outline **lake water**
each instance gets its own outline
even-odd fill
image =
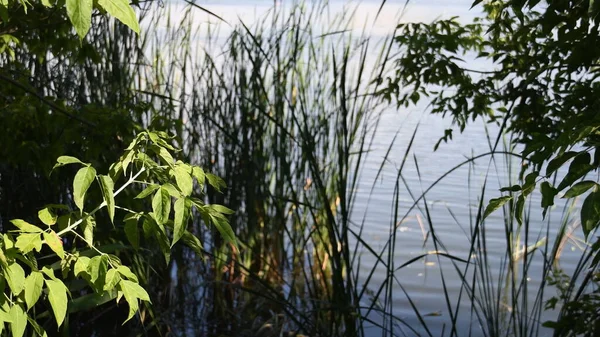
[[[383,115],[370,153],[360,177],[353,213],[353,222],[364,225],[364,238],[376,251],[384,248],[390,237],[390,225],[398,224],[394,265],[398,266],[422,254],[435,250],[429,231],[423,201],[413,208],[414,200],[449,170],[469,157],[489,152],[498,132],[496,127],[474,122],[461,134],[456,133],[453,140],[434,152],[433,147],[451,123],[439,117],[428,114],[427,107],[423,104],[409,109],[387,109]],[[499,187],[509,185],[509,175],[506,168],[512,167],[514,184],[520,163],[517,158],[510,164],[504,163],[505,157],[497,156],[495,162],[491,162],[489,157],[482,158],[451,173],[427,193],[426,200],[438,239],[444,244],[443,251],[468,260],[470,226],[476,214],[483,183],[487,184],[485,200],[500,196]],[[424,318],[433,335],[448,335],[449,316],[441,280],[442,273],[450,297],[454,302],[460,292],[462,283],[451,263],[439,265],[436,256],[432,255],[425,259],[421,259],[397,271],[395,275],[404,289],[397,286],[394,292],[393,313],[418,329],[418,334],[424,334],[410,304],[408,296],[423,314],[430,314]],[[469,10],[472,0],[429,0],[406,3],[399,1],[388,1],[376,21],[372,22],[381,5],[380,1],[366,1],[359,5],[351,28],[361,32],[365,26],[372,37],[383,37],[391,33],[398,22],[428,22],[438,18],[458,16],[465,21],[471,20],[477,13]],[[241,20],[249,26],[273,7],[273,1],[214,1],[203,1],[202,6],[233,24]],[[498,270],[505,253],[506,240],[502,212],[497,211],[486,220],[487,252],[492,270]],[[533,194],[530,220],[532,237],[526,245],[532,245],[547,234],[541,232],[549,220],[554,231],[560,226],[563,209],[561,205],[555,206],[546,219],[542,219],[539,194]],[[481,334],[478,324],[469,313],[470,304],[463,291],[459,320],[461,329],[458,336],[465,335],[471,326],[474,337]],[[419,126],[402,175],[407,183],[402,183],[398,195],[399,219],[392,219],[397,171],[400,166],[414,131]],[[579,251],[568,243],[561,259],[561,266],[567,270],[578,261]],[[543,280],[535,277],[541,273],[543,261],[537,253],[531,267],[529,284],[534,288]],[[370,252],[363,250],[360,275],[368,275],[376,261]],[[357,4],[334,0],[329,6],[332,16]],[[374,292],[386,278],[386,272],[382,269],[375,273],[368,286]],[[198,13],[197,24],[216,21],[210,16]],[[392,141],[394,142],[382,171],[378,173]],[[370,335],[379,336],[382,332],[374,328],[369,330]],[[412,334],[405,329],[398,328],[397,334]],[[228,29],[226,25],[219,33],[227,37]],[[553,318],[553,312],[547,312],[545,318]],[[174,10],[175,22],[178,11]],[[278,7],[286,3],[277,2]]]

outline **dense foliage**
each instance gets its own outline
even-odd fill
[[[451,116],[455,125],[462,131],[470,119],[482,118],[487,122],[494,122],[516,135],[516,141],[524,145],[523,154],[528,158],[523,168],[531,170],[523,185],[510,187],[507,191],[518,192],[515,216],[521,222],[524,200],[539,183],[543,196],[542,207],[546,209],[554,204],[554,198],[560,193],[567,198],[579,196],[592,188],[582,207],[582,228],[586,236],[598,226],[600,219],[600,186],[593,180],[578,181],[600,166],[600,85],[598,81],[600,54],[600,23],[595,19],[598,13],[593,1],[503,1],[486,1],[482,7],[486,17],[475,19],[473,23],[461,24],[456,18],[430,23],[403,24],[399,26],[395,40],[405,50],[396,61],[396,76],[388,79],[388,87],[380,93],[390,99],[395,96],[400,107],[419,101],[421,97],[431,97],[432,112]],[[553,174],[572,159],[568,174],[557,183],[553,183]],[[513,197],[494,200],[491,209],[496,208]],[[440,141],[452,139],[452,129],[448,129]],[[473,66],[473,59],[478,60],[479,68]]]

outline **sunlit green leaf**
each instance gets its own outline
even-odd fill
[[[86,274],[90,274],[88,272],[88,267],[90,262],[90,258],[86,256],[79,256],[76,261],[75,263],[74,270],[74,274],[77,278],[82,272]]]
[[[171,208],[171,198],[167,190],[163,188],[159,188],[155,194],[152,201],[152,207],[155,219],[160,225],[164,224],[168,221]]]
[[[58,235],[58,234],[53,231],[49,232],[51,233],[43,232],[44,239],[47,245],[62,259],[64,258],[64,249],[62,240]]]
[[[67,305],[68,301],[67,294],[67,289],[65,285],[59,280],[46,280],[46,285],[48,289],[48,299],[52,308],[58,326],[60,326],[64,320],[67,312]]]
[[[24,335],[27,324],[27,314],[20,305],[16,304],[11,307],[9,314],[10,314],[11,319],[10,327],[11,326],[12,337],[21,337]]]
[[[220,217],[214,216],[211,213],[210,218],[213,224],[217,229],[225,240],[227,242],[231,244],[235,247],[237,247],[237,242],[233,231],[230,225],[226,219]]]
[[[105,255],[100,255],[92,258],[89,263],[87,270],[90,276],[90,281],[95,285],[95,290],[99,291],[103,289],[107,271],[108,265],[108,257]]]
[[[120,266],[116,268],[117,272],[119,272],[120,275],[126,277],[127,279],[137,283],[138,281],[138,279],[136,275],[126,266]]]
[[[185,232],[187,227],[187,223],[190,215],[191,207],[191,201],[186,198],[181,198],[176,201],[174,205],[175,216],[174,221],[172,246],[182,237]]]
[[[42,241],[39,233],[23,233],[18,236],[16,241],[15,246],[25,254],[26,254],[33,250],[41,251]]]
[[[192,174],[196,179],[198,183],[201,187],[205,184],[205,179],[206,179],[204,171],[201,167],[195,166],[192,169]]]
[[[139,34],[140,30],[138,22],[135,13],[127,0],[98,0],[98,4],[103,8],[110,14],[126,25],[134,31]]]
[[[87,244],[91,247],[93,246],[94,232],[95,227],[96,225],[95,220],[93,217],[89,216],[84,216],[83,220],[80,225],[79,225],[83,234],[84,239],[85,239]]]
[[[177,185],[182,192],[185,197],[192,195],[193,185],[192,171],[190,166],[185,164],[179,161],[175,166],[173,170],[173,174],[174,174]]]
[[[107,273],[103,290],[108,291],[113,289],[121,280],[120,275],[117,271],[116,269],[109,269]]]
[[[82,40],[90,29],[93,4],[93,0],[66,0],[67,14],[69,18],[80,38]]]
[[[66,165],[71,164],[80,164],[85,166],[89,165],[87,164],[82,162],[78,159],[74,157],[68,156],[61,156],[57,159],[57,163],[54,165],[53,169]]]
[[[103,175],[98,176],[100,183],[104,201],[106,202],[109,216],[111,222],[114,222],[115,207],[114,194],[114,182],[109,176]]]
[[[145,301],[150,302],[150,299],[148,293],[137,283],[132,281],[126,280],[122,280],[121,283],[121,292],[122,290],[126,298],[128,294],[133,295],[135,297],[141,300]]]
[[[37,271],[33,271],[25,280],[25,284],[24,289],[25,300],[28,310],[32,308],[37,302],[42,292],[44,281],[43,274]]]
[[[235,213],[236,212],[224,206],[216,204],[212,204],[214,205],[209,205],[208,207],[215,211],[223,214],[230,215]]]
[[[49,226],[54,225],[59,217],[49,208],[48,207],[41,209],[38,213],[38,218],[45,224]]]
[[[10,221],[10,222],[18,228],[19,228],[21,232],[34,233],[40,233],[44,230],[36,226],[30,224],[20,219],[15,219]]]
[[[15,262],[16,263],[10,264],[6,270],[5,268],[5,277],[8,284],[12,292],[15,296],[19,295],[23,291],[24,287],[25,277],[25,273],[23,269],[19,264]]]
[[[150,195],[155,191],[161,187],[160,185],[156,184],[152,184],[148,186],[134,198],[137,199],[142,199]]]
[[[75,176],[73,183],[73,197],[75,203],[81,211],[83,211],[85,196],[86,193],[93,181],[96,175],[96,171],[93,167],[89,166],[80,169]]]

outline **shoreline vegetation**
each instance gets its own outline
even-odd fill
[[[570,158],[530,158],[542,147],[519,139],[532,123],[558,123],[559,118],[522,123],[491,111],[507,112],[500,99],[470,104],[480,98],[464,93],[464,107],[485,105],[486,114],[465,115],[449,109],[448,115],[462,131],[469,120],[492,118],[493,127],[482,123],[488,148],[467,158],[438,177],[423,177],[426,166],[443,164],[423,162],[413,145],[418,133],[429,131],[416,125],[403,145],[394,136],[381,158],[373,155],[384,113],[420,104],[445,115],[437,95],[448,85],[460,95],[475,84],[453,67],[453,54],[477,44],[483,28],[442,22],[439,30],[403,25],[381,40],[355,29],[356,8],[333,16],[327,2],[301,2],[273,8],[251,27],[241,22],[223,22],[199,2],[176,7],[137,1],[140,35],[132,31],[133,23],[93,14],[90,31],[79,39],[65,24],[67,17],[37,3],[35,8],[55,30],[35,26],[32,34],[18,35],[30,23],[20,7],[8,12],[23,19],[14,29],[21,42],[0,50],[0,124],[7,130],[0,141],[7,150],[0,151],[0,223],[4,232],[11,229],[8,218],[42,223],[61,238],[59,251],[41,231],[48,248],[28,249],[5,238],[1,247],[18,251],[9,256],[10,266],[24,266],[28,276],[37,272],[37,255],[53,261],[56,276],[45,270],[42,279],[52,309],[30,299],[29,291],[15,292],[9,265],[3,266],[8,301],[0,300],[0,317],[14,336],[16,324],[1,314],[25,316],[23,331],[52,335],[302,336],[528,336],[593,334],[599,331],[598,260],[594,203],[583,198],[598,193],[596,128],[561,145]],[[451,207],[436,207],[429,193],[455,172],[464,173],[464,193],[473,204],[461,208],[469,217],[456,216]],[[408,268],[425,265],[435,281],[439,310],[423,310],[418,294],[412,294],[399,275]],[[387,237],[375,242],[366,235],[374,220],[366,212],[385,183],[391,207],[378,226],[388,225]],[[73,271],[53,255],[93,256],[98,253],[97,267],[86,267],[80,281],[66,282]],[[422,236],[422,253],[408,256],[402,254],[404,222],[418,223]],[[449,251],[445,244],[447,228],[464,233],[465,251]],[[576,246],[578,265],[561,269],[561,253]],[[55,278],[69,292],[68,303],[57,312]],[[452,132],[430,135],[442,139],[437,154],[445,152],[444,141],[452,142]],[[195,15],[208,12],[214,23],[199,25]],[[454,223],[438,223],[437,211],[449,214]],[[595,159],[566,168],[593,150]],[[76,177],[91,176],[82,193]],[[112,185],[120,175],[127,180],[120,191]],[[69,223],[63,231],[52,230],[63,218]],[[365,177],[367,163],[376,168],[375,175]],[[463,101],[451,102],[445,108],[459,109]],[[95,179],[101,188],[85,193]],[[112,300],[123,294],[129,306]],[[554,196],[574,197],[554,204]],[[73,228],[74,239],[60,237]],[[84,205],[99,207],[85,214]],[[121,263],[131,271],[118,273]],[[49,211],[50,221],[38,211]],[[79,223],[89,226],[76,233]],[[28,233],[20,223],[20,236]]]

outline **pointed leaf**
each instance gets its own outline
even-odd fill
[[[48,289],[48,299],[52,308],[58,326],[60,327],[65,318],[67,311],[68,298],[67,297],[67,289],[63,282],[59,280],[46,280],[46,285]]]
[[[73,197],[75,203],[81,211],[83,211],[85,196],[86,193],[93,181],[96,175],[96,171],[93,167],[89,166],[80,169],[77,173],[74,179],[73,184]]]
[[[152,207],[155,219],[159,225],[163,225],[168,221],[170,212],[171,204],[171,198],[167,190],[161,187],[156,193],[153,199],[152,203]]]
[[[237,248],[237,242],[233,231],[230,225],[226,219],[219,217],[213,216],[211,213],[210,217],[211,221],[220,233],[225,240],[227,242],[231,244]]]
[[[191,209],[191,201],[186,198],[181,198],[176,201],[174,207],[175,215],[174,222],[172,246],[182,237],[186,230],[189,217]]]
[[[62,259],[64,259],[64,249],[62,240],[58,234],[53,231],[49,232],[51,233],[44,232],[43,235],[47,245]]]
[[[11,308],[9,313],[12,321],[10,324],[11,327],[12,337],[23,337],[27,324],[27,315],[21,306],[15,303]]]
[[[587,238],[590,232],[592,232],[598,225],[600,221],[600,191],[596,190],[589,194],[584,201],[581,208],[581,218],[582,228],[585,236],[587,240]]]
[[[565,194],[562,198],[572,198],[580,195],[584,193],[593,187],[598,186],[597,182],[587,180],[589,181],[584,181],[577,183],[570,188]]]
[[[152,184],[147,187],[134,198],[137,199],[142,199],[150,195],[155,191],[160,188],[160,185],[156,184]]]
[[[561,191],[568,186],[569,186],[577,180],[584,176],[587,173],[594,168],[590,163],[591,157],[589,153],[585,152],[581,153],[574,158],[569,167],[569,170],[567,174],[558,186],[556,190]]]
[[[49,226],[54,225],[59,217],[48,207],[47,207],[45,208],[44,208],[38,212],[38,218],[45,224]]]
[[[125,277],[129,280],[133,281],[137,283],[138,281],[138,279],[136,275],[126,266],[120,266],[116,269],[119,274]]]
[[[97,178],[99,178],[100,183],[104,201],[106,202],[110,221],[114,223],[115,206],[114,195],[114,183],[111,177],[105,175],[101,175]]]
[[[110,269],[107,273],[103,290],[108,291],[112,290],[121,280],[120,275],[117,271],[116,269]]]
[[[127,280],[122,280],[121,283],[121,290],[127,298],[127,294],[133,295],[134,297],[144,301],[150,302],[150,299],[148,294],[138,283]]]
[[[94,218],[90,216],[85,216],[83,220],[80,225],[83,236],[86,241],[87,245],[91,247],[93,246],[94,230],[96,224]]]
[[[33,250],[41,251],[42,241],[39,233],[23,233],[18,236],[15,245],[23,254],[27,254]]]
[[[80,273],[90,274],[88,272],[88,267],[90,262],[90,258],[85,256],[78,256],[76,263],[75,261],[74,271],[74,275],[79,278]]]
[[[138,22],[135,13],[130,5],[128,0],[98,0],[98,4],[103,8],[110,14],[127,26],[135,32],[139,34],[140,30]]]
[[[58,167],[59,167],[70,164],[74,164],[89,165],[82,162],[78,159],[74,157],[70,156],[61,156],[57,159],[57,163],[54,165],[53,170]]]
[[[37,302],[42,292],[44,281],[43,274],[37,271],[33,271],[25,280],[24,295],[25,293],[25,301],[27,305],[28,310],[32,308]]]
[[[546,176],[548,177],[569,160],[574,157],[578,154],[578,152],[570,151],[559,155],[549,162],[549,163],[546,170]]]
[[[175,167],[174,166],[173,172],[177,185],[185,197],[192,195],[193,185],[192,170],[190,166],[179,161]]]
[[[483,219],[487,218],[490,214],[496,210],[501,207],[507,202],[513,198],[512,196],[503,196],[503,197],[492,199],[489,202],[484,212]]]
[[[124,229],[126,236],[128,240],[135,249],[139,249],[139,232],[137,224],[138,224],[138,219],[134,217],[126,220],[125,219]]]
[[[40,233],[44,230],[38,227],[28,223],[20,219],[15,219],[10,221],[10,222],[18,228],[19,228],[21,232],[34,233]]]
[[[94,285],[96,291],[98,292],[103,289],[107,271],[108,265],[108,259],[106,255],[100,255],[92,258],[89,263],[87,270],[90,276],[90,280]]]
[[[93,4],[93,0],[66,0],[67,14],[69,18],[80,38],[80,40],[83,40],[90,28],[91,24],[91,20]]]
[[[24,270],[19,264],[15,262],[8,267],[5,271],[5,277],[8,284],[12,292],[15,296],[19,295],[24,288],[25,274]]]

